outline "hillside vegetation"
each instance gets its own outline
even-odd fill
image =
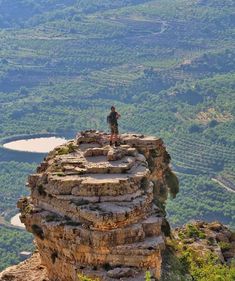
[[[0,138],[16,135],[45,132],[70,133],[90,128],[107,130],[106,118],[111,104],[115,104],[122,117],[120,121],[120,132],[127,131],[158,135],[163,138],[171,155],[174,169],[178,174],[181,190],[177,198],[168,202],[167,211],[170,221],[175,225],[182,224],[193,218],[211,220],[216,218],[233,228],[235,227],[235,115],[234,68],[235,61],[234,36],[234,0],[197,0],[193,1],[181,0],[119,0],[115,1],[101,0],[11,0],[0,0]],[[6,200],[2,200],[0,207],[2,216],[9,220],[11,212],[16,213],[16,199],[27,192],[24,186],[26,175],[34,170],[36,166],[26,163],[0,162],[0,192]],[[9,263],[15,262],[2,253],[0,259],[7,259]],[[4,240],[1,227],[0,232],[0,240]]]

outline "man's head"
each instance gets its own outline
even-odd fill
[[[111,111],[115,111],[115,107],[113,106],[111,106]]]

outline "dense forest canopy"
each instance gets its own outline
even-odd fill
[[[171,155],[173,168],[178,174],[181,190],[177,198],[168,202],[167,211],[170,221],[175,225],[182,224],[191,219],[220,220],[235,229],[235,96],[234,6],[234,0],[118,0],[114,1],[104,0],[0,0],[0,139],[17,135],[37,133],[47,133],[74,134],[80,130],[93,128],[107,131],[106,116],[111,104],[115,104],[122,117],[120,121],[120,132],[130,131],[157,135],[163,138]],[[23,162],[7,161],[4,155],[4,162],[0,160],[0,189],[2,201],[0,205],[1,216],[8,220],[13,214],[17,213],[16,202],[19,197],[28,192],[24,185],[28,173],[33,172],[37,164]],[[16,248],[3,247],[0,255],[1,267],[16,262],[15,255]],[[4,241],[5,233],[13,230],[0,226],[0,241]],[[21,244],[26,245],[29,238],[20,234]],[[9,251],[13,254],[4,255],[5,251]],[[0,155],[5,153],[1,148]]]

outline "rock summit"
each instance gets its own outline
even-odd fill
[[[144,280],[145,272],[149,271],[155,280],[159,279],[161,274],[162,252],[165,247],[165,235],[168,224],[164,216],[164,212],[161,207],[166,199],[168,191],[166,176],[170,171],[169,164],[170,158],[161,139],[156,137],[131,134],[120,134],[120,147],[110,147],[107,133],[96,131],[86,131],[78,134],[76,138],[50,152],[38,168],[36,173],[28,177],[28,185],[31,191],[30,197],[19,199],[18,206],[21,211],[21,221],[26,225],[26,229],[33,233],[42,264],[46,267],[49,280],[54,281],[68,281],[79,280],[79,276],[84,275],[101,280]]]

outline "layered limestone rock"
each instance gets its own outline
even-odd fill
[[[169,165],[170,158],[161,139],[142,135],[124,134],[120,136],[120,146],[115,148],[108,145],[109,141],[107,134],[95,131],[87,131],[79,134],[76,139],[50,152],[43,162],[37,169],[37,173],[29,176],[28,185],[31,190],[31,198],[24,198],[19,201],[18,205],[21,210],[21,220],[26,226],[27,230],[34,234],[37,247],[43,264],[48,270],[49,279],[62,281],[79,280],[79,273],[105,280],[143,280],[147,269],[157,280],[161,274],[162,251],[165,247],[164,234],[162,230],[168,226],[162,211],[156,204],[164,202],[168,190],[165,177],[170,170]]]
[[[10,267],[6,269],[2,272],[0,274],[0,280],[3,281],[50,281],[47,277],[47,271],[46,267],[41,264],[41,260],[39,254],[40,253],[34,253],[34,255],[28,259],[16,265]]]

